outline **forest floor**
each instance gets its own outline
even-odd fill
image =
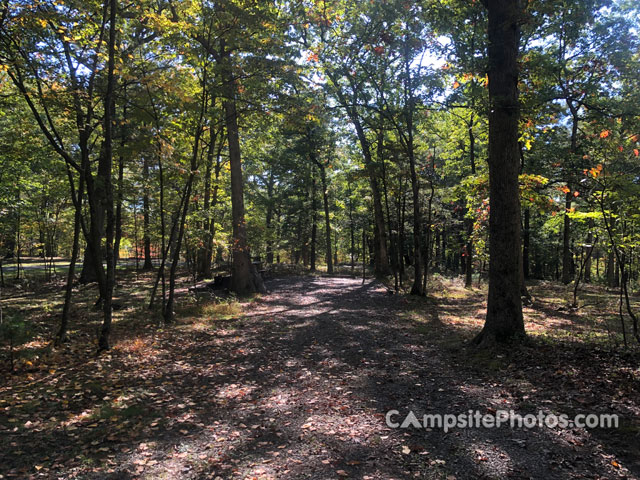
[[[480,351],[465,346],[483,323],[485,292],[445,280],[425,299],[390,294],[379,282],[346,277],[290,276],[268,281],[270,293],[240,302],[182,302],[177,324],[162,329],[144,307],[144,295],[138,287],[149,279],[131,280],[119,293],[127,307],[117,313],[112,350],[96,358],[92,342],[99,313],[82,314],[91,297],[89,289],[79,292],[71,342],[61,349],[48,350],[43,339],[22,346],[35,352],[0,384],[0,478],[175,479],[311,479],[620,478],[640,478],[640,353],[636,345],[620,349],[614,317],[595,317],[589,308],[604,308],[601,300],[574,312],[559,308],[565,299],[552,297],[558,286],[541,283],[531,288],[535,303],[524,312],[531,341],[526,345],[499,352]],[[411,409],[420,420],[424,413],[441,414],[511,410],[523,415],[543,411],[557,414],[612,413],[621,416],[618,429],[532,428],[417,429],[392,429],[385,424],[385,413],[398,409],[400,422]],[[4,303],[25,312],[38,311],[43,332],[52,332],[54,317],[50,298],[60,296],[59,288],[32,293],[9,291]],[[585,298],[597,297],[598,290],[585,290]]]

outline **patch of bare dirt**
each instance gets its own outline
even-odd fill
[[[164,330],[150,328],[135,335],[119,333],[121,339],[108,355],[59,368],[57,372],[28,381],[15,381],[0,390],[0,476],[7,478],[158,478],[323,479],[604,478],[636,478],[640,473],[637,356],[535,342],[509,351],[487,354],[462,347],[466,335],[447,318],[458,308],[478,308],[473,299],[457,302],[417,301],[389,294],[378,282],[342,277],[299,276],[272,280],[267,284],[271,293],[246,304],[244,314],[222,322],[191,322]],[[411,410],[420,418],[426,413],[455,414],[478,410],[489,415],[502,408],[521,413],[619,413],[623,427],[613,431],[571,428],[495,429],[392,429],[385,424],[385,414],[392,409],[400,411],[399,419]],[[406,312],[414,308],[427,313],[431,321],[419,324]]]

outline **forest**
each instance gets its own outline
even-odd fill
[[[0,478],[210,478],[273,479],[640,478],[640,96],[640,4],[627,0],[1,0],[0,13]],[[534,414],[575,419],[565,425],[433,428],[406,419],[477,411],[493,417]],[[578,424],[579,416],[615,416],[615,427]]]

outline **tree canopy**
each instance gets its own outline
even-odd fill
[[[4,257],[34,256],[71,258],[66,302],[71,302],[75,263],[82,259],[82,281],[98,281],[105,318],[100,345],[107,350],[111,304],[119,263],[134,257],[137,267],[156,271],[149,307],[160,306],[165,322],[173,322],[176,271],[186,263],[196,280],[229,274],[231,288],[239,293],[262,291],[265,265],[288,263],[332,271],[369,261],[377,276],[391,278],[395,292],[411,284],[410,293],[424,295],[434,274],[464,274],[466,286],[489,275],[489,298],[504,299],[508,289],[514,305],[496,307],[504,318],[519,318],[527,278],[561,279],[564,283],[590,281],[595,266],[599,276],[624,285],[636,279],[638,204],[636,170],[640,146],[637,90],[639,13],[633,2],[588,1],[516,2],[508,9],[503,2],[435,2],[323,0],[291,2],[235,1],[145,2],[43,0],[3,2],[0,24],[0,53],[2,85],[2,172],[0,178],[0,246]],[[508,15],[514,32],[506,41],[492,26],[492,15]],[[636,317],[629,307],[634,336],[638,337]],[[499,200],[509,184],[510,200]],[[59,338],[65,337],[65,313]]]

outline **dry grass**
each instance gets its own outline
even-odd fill
[[[618,309],[618,293],[599,285],[589,285],[581,287],[578,297],[578,309],[569,308],[574,286],[548,281],[534,281],[527,287],[533,298],[533,305],[523,307],[526,332],[532,337],[545,341],[568,341],[591,344],[612,348],[617,348],[623,345],[622,329]],[[405,315],[421,323],[428,324],[440,324],[454,329],[461,337],[469,339],[483,327],[486,311],[487,283],[466,289],[461,278],[450,279],[438,277],[430,284],[427,303],[433,308],[424,308],[424,302],[418,299],[407,299],[410,306]],[[629,349],[639,348],[630,334],[632,322],[625,314],[625,324]],[[639,298],[634,298],[632,304],[637,312],[640,308]]]

